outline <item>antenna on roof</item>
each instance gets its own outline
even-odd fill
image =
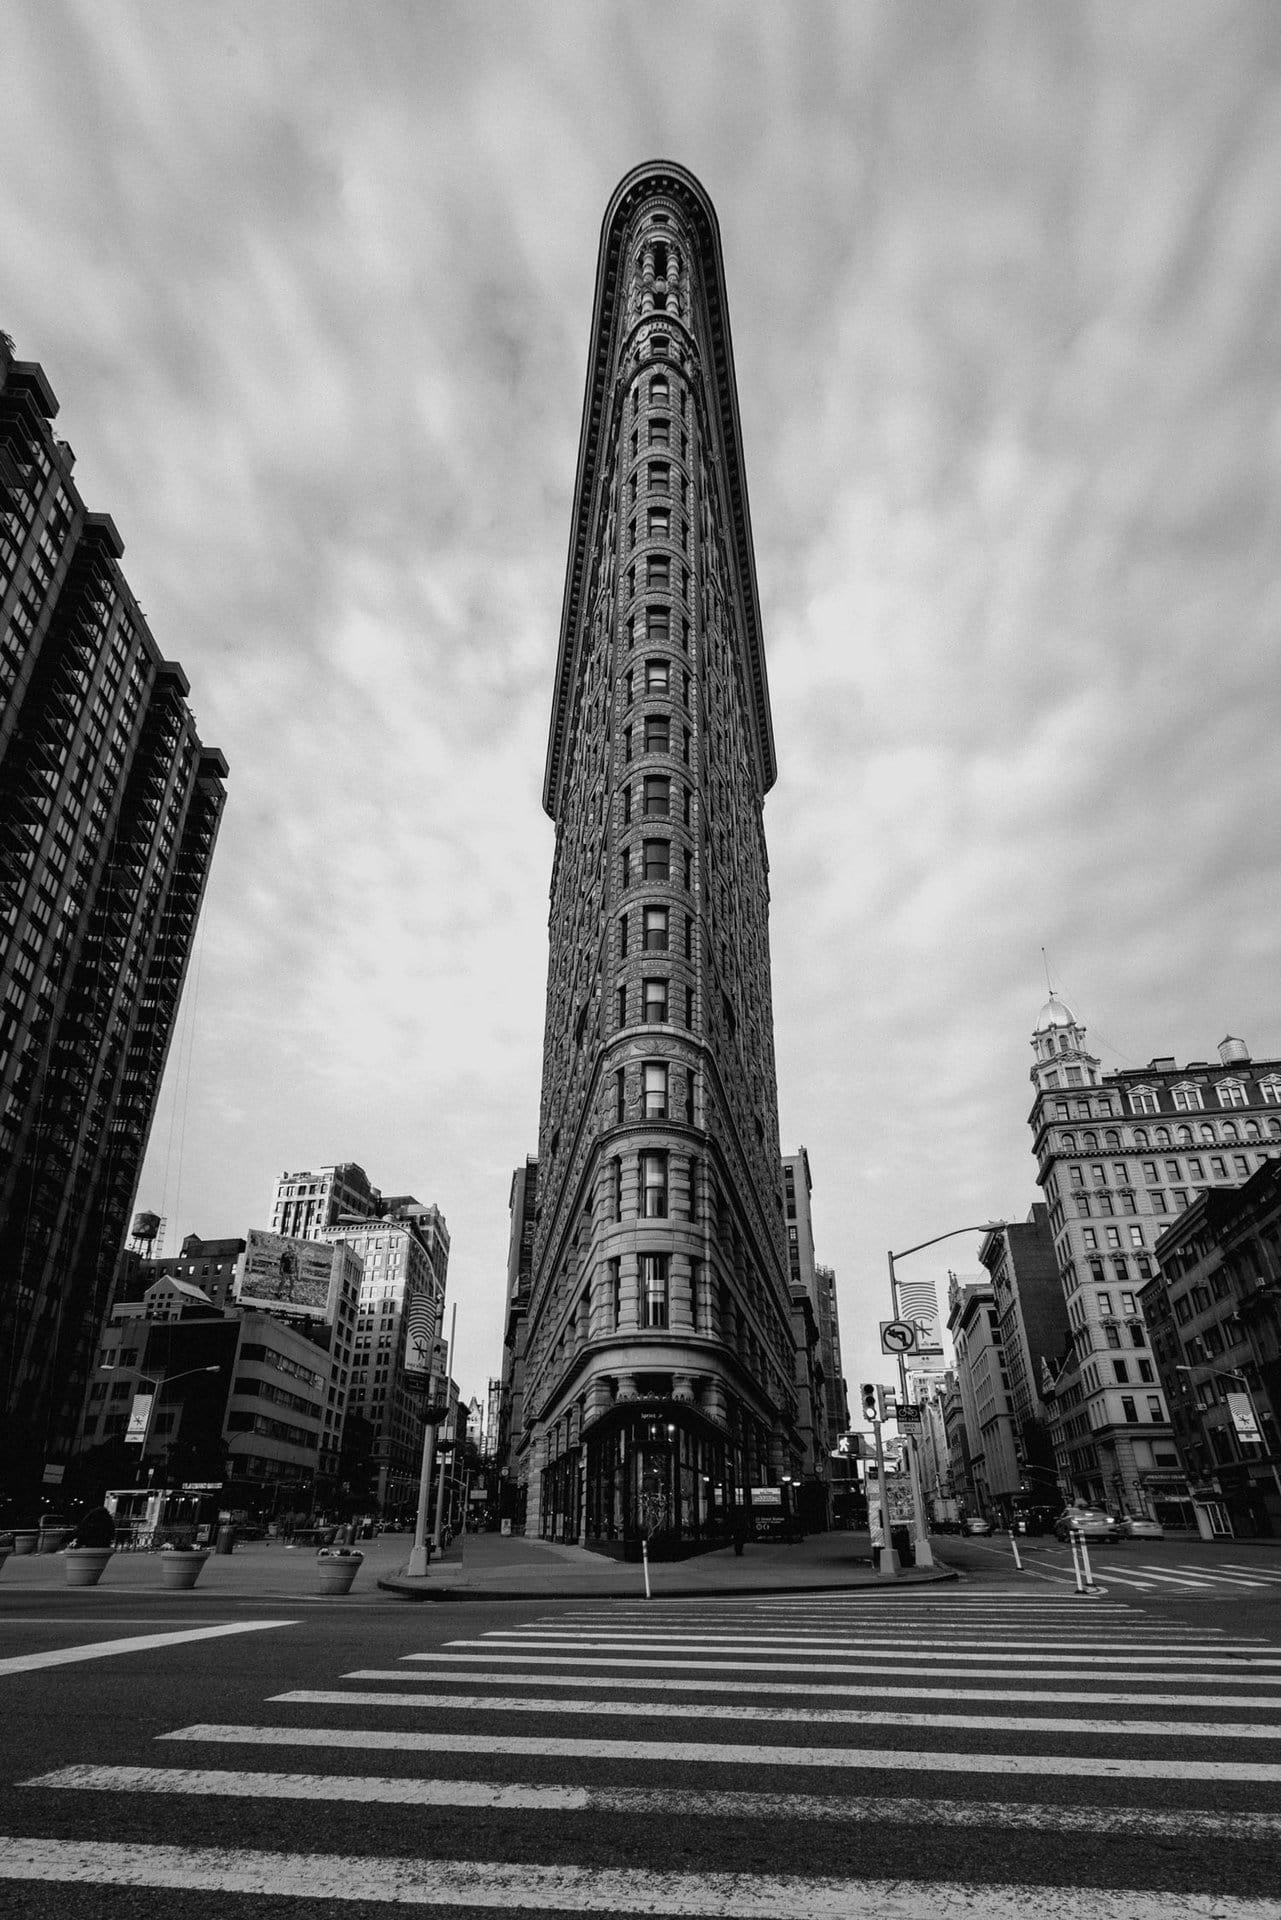
[[[1042,954],[1043,963],[1045,970],[1046,977],[1047,991],[1052,998],[1054,991],[1051,980],[1048,959],[1043,945],[1040,950]]]

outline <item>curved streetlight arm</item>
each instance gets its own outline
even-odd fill
[[[894,1262],[938,1243],[949,1238],[977,1232],[985,1233],[1002,1230],[1011,1223],[1004,1220],[996,1220],[951,1230],[898,1252],[890,1251],[888,1256],[892,1266]]]

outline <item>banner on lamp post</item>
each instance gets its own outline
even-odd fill
[[[1251,1397],[1247,1392],[1228,1392],[1226,1399],[1235,1432],[1239,1441],[1261,1443],[1262,1437]]]

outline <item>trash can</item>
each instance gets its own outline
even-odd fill
[[[231,1555],[234,1549],[235,1531],[233,1524],[225,1523],[218,1527],[216,1539],[216,1554],[221,1555]]]
[[[892,1526],[891,1531],[891,1544],[898,1557],[900,1567],[915,1565],[913,1546],[911,1542],[911,1529],[907,1526]]]

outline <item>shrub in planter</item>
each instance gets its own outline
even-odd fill
[[[178,1547],[171,1544],[161,1548],[159,1555],[164,1585],[167,1590],[179,1591],[191,1589],[195,1584],[209,1555],[207,1549]]]
[[[362,1564],[364,1556],[359,1550],[348,1547],[322,1547],[316,1555],[322,1593],[345,1594],[349,1591]]]

